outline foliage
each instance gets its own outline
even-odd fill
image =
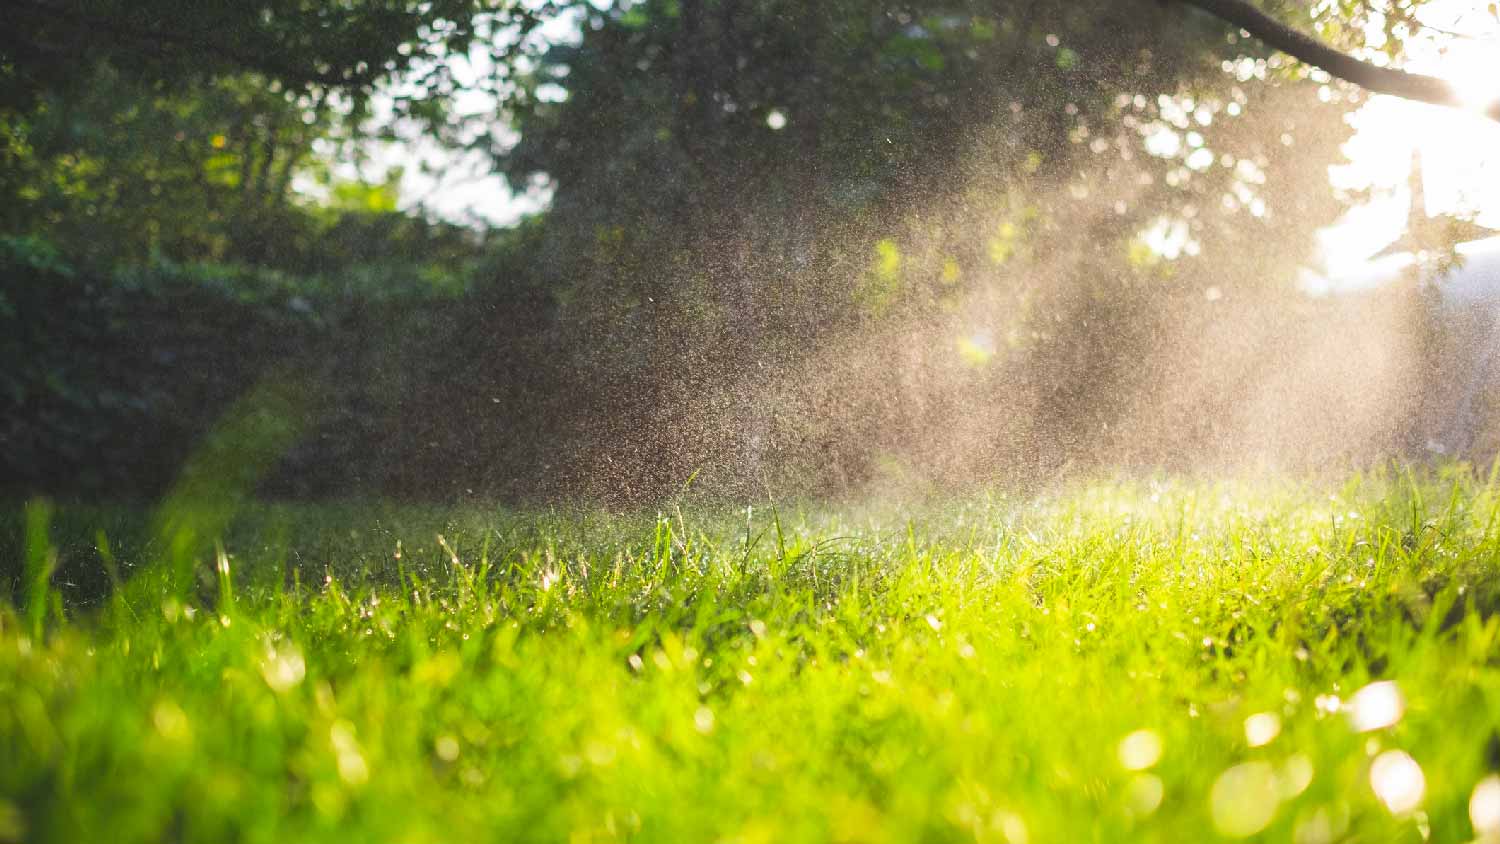
[[[545,175],[559,188],[549,222],[561,256],[584,272],[564,284],[631,285],[681,298],[707,294],[676,274],[635,272],[642,251],[668,265],[677,251],[691,255],[686,271],[716,279],[709,289],[765,283],[814,272],[845,272],[837,252],[858,264],[878,240],[956,263],[963,284],[983,281],[1019,247],[1049,261],[1070,254],[1079,226],[1097,228],[1105,245],[1122,245],[1157,218],[1211,205],[1293,164],[1278,137],[1293,129],[1299,160],[1334,156],[1342,111],[1307,99],[1267,106],[1266,60],[1253,45],[1225,43],[1211,21],[1151,2],[1116,4],[1103,11],[1049,2],[1003,5],[952,2],[891,6],[859,0],[795,8],[776,2],[646,2],[593,15],[581,45],[554,45],[531,81],[536,93],[508,110],[521,140],[499,150],[499,160],[517,188]],[[1224,225],[1184,215],[1205,241],[1246,243],[1261,239],[1268,214],[1249,214],[1250,200],[1238,200]],[[1330,206],[1300,207],[1274,207],[1285,228],[1322,220]],[[1022,226],[1003,256],[987,248],[996,231]],[[924,305],[935,293],[926,278],[912,278],[906,296]],[[1160,132],[1178,136],[1176,150],[1154,154],[1147,141]],[[1253,70],[1247,75],[1222,63],[1243,58]],[[774,293],[794,294],[796,285],[783,279]],[[1236,148],[1236,138],[1254,135],[1253,148]],[[831,294],[822,312],[845,305]],[[1126,184],[1112,194],[1102,179]],[[1211,151],[1211,167],[1192,155]]]
[[[367,507],[269,508],[243,514],[217,563],[202,559],[203,590],[186,604],[129,588],[34,635],[11,609],[0,610],[0,831],[22,841],[296,840],[429,841],[464,839],[691,841],[1197,841],[1250,835],[1272,840],[1474,840],[1469,797],[1494,768],[1500,585],[1494,572],[1496,487],[1460,472],[1415,480],[1371,476],[1339,486],[1290,483],[1093,485],[1038,502],[981,497],[928,507],[716,513],[685,507],[657,518]],[[50,530],[61,556],[57,585],[100,577],[98,514],[60,512]],[[156,552],[111,538],[126,573]],[[1389,777],[1390,754],[1409,754],[1421,776]]]
[[[51,96],[5,123],[6,153],[0,187],[7,201],[0,222],[7,234],[41,236],[66,246],[73,260],[106,264],[137,264],[165,254],[179,260],[219,260],[265,253],[297,235],[302,215],[290,206],[292,178],[311,150],[311,142],[328,134],[329,111],[322,107],[303,109],[254,78],[224,79],[191,93],[163,94],[102,66],[86,89],[63,98]]]
[[[816,481],[869,478],[881,451],[899,453],[940,414],[972,395],[995,407],[1017,405],[1017,391],[1042,393],[1033,411],[1042,429],[1023,442],[1000,424],[975,452],[1033,449],[1041,475],[1073,460],[1071,447],[1119,420],[1138,384],[1138,361],[1156,352],[1173,316],[1163,305],[1216,289],[1255,295],[1285,288],[1312,247],[1312,233],[1343,210],[1330,195],[1305,189],[1338,154],[1349,103],[1232,35],[1211,19],[1153,2],[1113,4],[1103,10],[1056,2],[883,4],[859,0],[819,4],[694,0],[589,8],[581,42],[551,46],[526,82],[530,95],[506,102],[505,115],[520,137],[494,146],[497,161],[517,189],[545,178],[556,190],[527,273],[552,301],[549,353],[566,357],[559,391],[577,397],[555,421],[556,436],[578,443],[565,471],[584,483],[605,464],[598,492],[636,498],[667,494],[705,465],[715,486],[749,495],[779,463],[801,462]],[[463,353],[480,379],[500,379],[512,346],[498,343],[493,364],[483,344]],[[1163,255],[1143,241],[1156,227],[1182,232],[1177,254]],[[463,403],[463,393],[505,389],[504,380],[438,392],[438,404]],[[485,343],[496,317],[478,309],[468,336]],[[479,295],[505,313],[510,279]],[[930,375],[961,363],[971,370],[960,384]],[[507,420],[483,428],[492,441],[507,436]],[[977,355],[964,351],[976,336],[990,338]]]
[[[73,262],[105,270],[160,260],[246,263],[301,274],[327,273],[354,264],[383,265],[395,258],[407,267],[422,262],[448,270],[477,252],[479,237],[460,228],[396,214],[397,185],[337,181],[328,172],[328,152],[349,141],[352,128],[325,97],[293,96],[255,77],[241,75],[165,92],[101,65],[85,91],[47,96],[0,127],[0,233],[45,238],[63,249]],[[293,191],[295,178],[317,175],[331,196],[317,204]]]
[[[1047,477],[1116,446],[1137,398],[1159,384],[1141,361],[1158,360],[1201,296],[1231,294],[1220,323],[1279,307],[1270,295],[1308,254],[1312,232],[1341,209],[1327,193],[1307,190],[1337,156],[1350,100],[1192,10],[1141,0],[1095,9],[1047,0],[1021,3],[723,0],[598,3],[207,3],[167,29],[168,5],[26,0],[21,14],[32,40],[0,37],[7,94],[0,109],[0,234],[56,248],[62,281],[28,281],[8,270],[0,315],[21,327],[3,349],[20,362],[5,378],[28,489],[76,488],[56,480],[125,460],[115,477],[151,477],[137,488],[160,489],[200,433],[283,342],[342,385],[397,392],[331,402],[339,419],[364,419],[339,448],[377,456],[346,464],[350,476],[396,490],[647,499],[670,493],[696,472],[727,495],[751,495],[773,478],[824,491],[856,490],[902,459],[964,482],[995,480],[1000,465],[1022,478]],[[517,232],[483,236],[394,212],[396,181],[337,184],[329,164],[381,130],[367,118],[376,91],[392,104],[387,128],[415,117],[436,141],[489,151],[515,187],[554,186],[552,209]],[[154,302],[128,279],[179,271],[218,279],[201,298]],[[967,425],[972,466],[931,460],[933,432]],[[1290,4],[1275,10],[1341,44],[1356,36]],[[555,14],[579,22],[581,39],[541,40],[536,21]],[[262,273],[284,299],[264,321],[235,300],[260,296]],[[498,97],[498,114],[448,108],[457,94]],[[173,359],[230,362],[185,372],[140,351],[161,344]],[[435,307],[400,305],[433,292],[468,298]],[[141,401],[145,383],[157,397],[145,417],[115,410]],[[298,178],[322,182],[316,200],[291,189]],[[238,48],[199,62],[197,54],[230,39]],[[57,69],[70,44],[89,57]],[[192,422],[132,427],[155,415]]]
[[[26,490],[132,498],[163,490],[203,433],[234,401],[276,366],[302,370],[316,385],[307,448],[316,459],[302,458],[300,488],[330,483],[326,472],[351,454],[365,453],[381,418],[422,371],[411,364],[411,349],[453,316],[446,309],[464,289],[466,276],[394,262],[375,266],[351,265],[328,277],[304,277],[228,265],[181,265],[167,262],[104,273],[74,267],[41,240],[0,239],[0,371],[0,487],[11,493]]]
[[[301,91],[335,90],[357,99],[367,96],[377,83],[394,75],[410,75],[410,82],[438,95],[452,92],[451,80],[440,62],[494,36],[524,37],[549,13],[551,3],[478,2],[471,0],[351,0],[337,3],[296,0],[210,0],[188,4],[165,0],[14,0],[9,7],[9,25],[0,36],[0,109],[27,108],[35,97],[47,93],[70,94],[88,86],[99,66],[108,66],[144,83],[170,89],[254,72],[274,89]],[[512,45],[502,37],[493,46],[500,50]]]
[[[168,260],[249,263],[298,273],[325,272],[330,262],[316,255],[337,211],[394,212],[390,197],[350,210],[346,185],[332,185],[333,200],[316,206],[292,191],[294,180],[325,174],[332,158],[361,155],[362,143],[402,122],[424,125],[439,140],[451,135],[449,100],[459,92],[496,91],[535,48],[534,28],[556,11],[549,2],[300,2],[100,2],[96,0],[22,0],[12,5],[0,43],[0,235],[41,237],[59,245],[75,262],[104,267]],[[428,226],[425,237],[375,248],[379,241],[332,244],[364,250],[361,261],[376,266],[397,246],[448,252],[463,239],[453,227]],[[488,55],[494,73],[457,83],[453,67]],[[393,228],[384,218],[385,233],[407,234],[423,226],[419,219]],[[381,92],[381,119],[376,121],[371,98]]]

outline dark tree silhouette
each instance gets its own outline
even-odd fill
[[[1332,75],[1376,93],[1392,95],[1411,100],[1457,108],[1470,108],[1450,82],[1439,78],[1371,64],[1320,42],[1268,15],[1246,0],[1184,0],[1189,4],[1243,29],[1266,44],[1307,64],[1320,68]],[[1483,111],[1486,117],[1500,122],[1500,90]]]

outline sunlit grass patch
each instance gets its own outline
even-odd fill
[[[1471,840],[1500,830],[1500,675],[1495,492],[1483,479],[1457,472],[1416,481],[1100,484],[1036,501],[981,495],[943,505],[697,511],[685,505],[642,517],[442,511],[377,506],[262,508],[243,514],[201,559],[201,587],[181,601],[125,587],[108,601],[66,592],[89,558],[65,537],[89,520],[62,510],[38,559],[57,566],[52,586],[71,596],[0,613],[0,841],[114,840],[1189,841],[1262,836],[1265,840]],[[117,543],[123,578],[151,560],[150,543]]]

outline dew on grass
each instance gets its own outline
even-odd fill
[[[1477,782],[1469,802],[1469,813],[1476,837],[1484,839],[1500,837],[1500,775],[1492,774]]]
[[[1161,758],[1163,751],[1163,743],[1159,733],[1150,729],[1140,729],[1129,734],[1120,741],[1117,750],[1117,755],[1121,765],[1128,771],[1142,771],[1155,765]]]
[[[1330,844],[1342,838],[1348,826],[1348,811],[1342,808],[1334,809],[1324,806],[1316,809],[1299,818],[1294,829],[1292,841],[1296,844]]]
[[[1267,745],[1277,737],[1281,730],[1281,718],[1273,712],[1262,712],[1251,715],[1244,720],[1244,729],[1247,742],[1250,747],[1261,747]]]
[[[1316,697],[1314,701],[1315,708],[1319,716],[1332,715],[1337,713],[1341,710],[1343,705],[1341,700],[1337,694],[1323,694]]]
[[[339,777],[351,786],[363,785],[368,779],[369,771],[367,763],[355,737],[353,726],[346,721],[336,721],[329,730],[330,742],[334,750]]]
[[[1225,771],[1217,778],[1210,792],[1210,806],[1213,823],[1220,833],[1228,837],[1243,838],[1254,835],[1265,829],[1274,819],[1279,808],[1281,794],[1279,782],[1272,764],[1262,761],[1253,761],[1234,766]]]
[[[158,734],[170,741],[184,741],[191,737],[191,723],[186,713],[173,701],[164,699],[156,703],[152,709],[152,722]]]
[[[278,693],[285,693],[300,684],[304,678],[306,669],[305,660],[300,650],[293,643],[275,643],[267,640],[259,667],[261,675],[272,690]]]
[[[1404,714],[1405,704],[1399,688],[1394,681],[1380,681],[1366,686],[1356,692],[1349,701],[1347,709],[1351,725],[1357,732],[1366,732],[1391,726],[1400,721]]]
[[[714,729],[715,723],[715,717],[711,709],[707,707],[699,707],[694,714],[694,726],[698,732],[705,735],[709,733]]]
[[[610,744],[599,741],[590,741],[585,748],[585,756],[594,767],[606,767],[612,764],[616,758],[616,749]]]
[[[1278,779],[1282,798],[1288,800],[1295,798],[1304,792],[1310,785],[1315,772],[1314,765],[1308,756],[1299,753],[1288,757],[1282,765]]]
[[[1126,803],[1131,814],[1137,817],[1145,817],[1154,813],[1161,805],[1165,791],[1164,785],[1160,777],[1150,773],[1143,773],[1132,776],[1126,789]]]
[[[999,812],[992,821],[992,826],[997,827],[1007,844],[1029,844],[1029,831],[1022,817],[1012,812]]]
[[[1389,750],[1377,756],[1371,765],[1369,778],[1373,791],[1392,814],[1406,814],[1417,808],[1423,799],[1425,788],[1425,778],[1419,764],[1406,752],[1399,750]]]

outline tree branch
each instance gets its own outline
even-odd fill
[[[1266,44],[1299,60],[1375,93],[1387,94],[1411,100],[1474,111],[1447,80],[1374,65],[1330,47],[1264,13],[1247,0],[1183,0],[1188,3],[1246,31]],[[1496,90],[1496,98],[1481,112],[1489,118],[1500,122],[1500,90]]]

